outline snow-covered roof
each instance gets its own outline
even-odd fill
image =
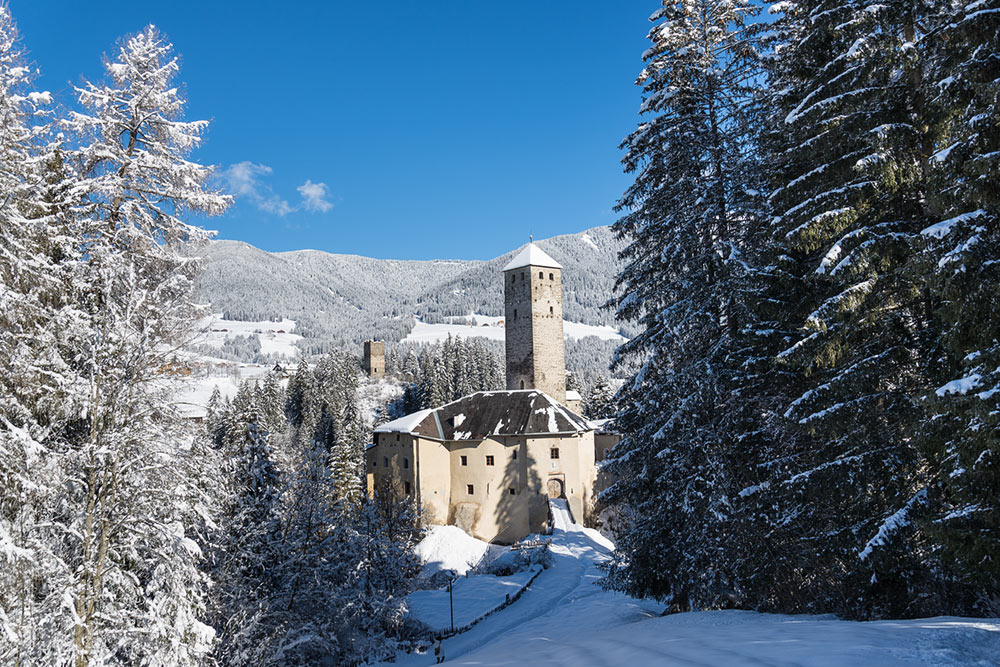
[[[563,267],[546,253],[533,243],[529,243],[522,248],[508,264],[504,267],[503,272],[528,266],[535,266],[562,269]]]
[[[585,419],[571,411],[547,394],[536,389],[519,390],[478,392],[434,409],[421,411],[382,425],[374,430],[378,433],[406,433],[439,440],[478,440],[497,435],[533,435],[582,433],[593,429]]]
[[[566,390],[566,400],[568,401],[572,400],[577,401],[582,401],[582,396],[578,391],[574,390]]]

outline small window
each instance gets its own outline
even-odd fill
[[[520,388],[522,391],[525,387],[525,385],[524,380],[521,380],[520,383]]]
[[[521,276],[522,282],[526,277],[526,273],[524,272],[522,272]]]
[[[410,482],[406,481],[404,483],[404,491],[406,495],[411,495],[411,486]]]
[[[557,448],[551,448],[550,451],[550,458],[553,459],[559,459],[559,449]]]
[[[549,280],[552,281],[554,280],[554,275],[555,274],[551,273],[549,275]]]
[[[544,272],[540,271],[539,274],[539,279],[543,279],[544,277]]]
[[[552,306],[549,307],[550,315],[553,315],[554,313],[554,307]]]
[[[467,494],[469,495],[473,495],[474,493],[474,485],[468,483],[467,488]]]
[[[509,489],[509,495],[516,495],[516,491],[515,488],[511,487]]]
[[[389,461],[388,457],[384,457],[384,467],[389,467]]]
[[[486,465],[489,466],[493,466],[494,464],[494,456],[490,455],[486,455]]]
[[[517,309],[514,309],[513,313],[513,317],[512,319],[516,320],[517,318]]]
[[[514,274],[512,274],[511,277],[511,282],[512,284],[515,283],[516,279],[516,275]]]
[[[403,458],[403,467],[404,469],[408,469],[409,467],[409,463],[408,458]]]
[[[400,435],[398,432],[396,435],[396,441],[400,441]]]
[[[466,466],[468,465],[467,460],[467,456],[463,455],[461,456],[460,457],[460,461],[462,466]]]
[[[513,457],[512,455],[513,460],[516,460],[517,458],[517,449],[513,450]]]
[[[373,437],[373,443],[377,445],[379,440],[379,436],[376,432]]]
[[[375,459],[373,458],[371,462],[373,467],[377,467],[377,459]]]

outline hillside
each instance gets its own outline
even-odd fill
[[[239,241],[214,241],[204,250],[204,270],[197,287],[198,298],[229,319],[254,321],[288,319],[297,322],[296,332],[305,338],[299,343],[306,353],[321,352],[333,342],[354,347],[366,338],[380,338],[393,342],[403,340],[414,326],[414,315],[426,323],[442,322],[447,318],[476,313],[489,316],[502,315],[502,284],[499,272],[517,249],[491,260],[387,260],[309,250],[269,253]],[[567,320],[595,326],[617,326],[612,313],[600,308],[612,294],[620,246],[608,227],[598,227],[580,233],[541,240],[536,243],[564,266],[564,312]]]

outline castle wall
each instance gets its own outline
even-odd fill
[[[533,510],[531,520],[533,533],[536,525],[547,522],[547,498],[554,492],[549,483],[555,481],[562,494],[566,499],[575,520],[582,522],[592,495],[593,481],[595,473],[593,458],[594,445],[592,431],[578,435],[531,437],[527,438],[528,475],[537,490],[540,501],[538,508]],[[558,449],[558,458],[552,458],[552,449]],[[538,512],[544,512],[546,519],[542,519]]]
[[[514,452],[520,448],[510,438],[490,438],[480,441],[450,441],[452,492],[449,515],[450,523],[483,540],[510,544],[528,533],[528,511],[523,501],[524,487],[524,467],[523,454],[515,458]],[[487,457],[492,457],[492,466]]]

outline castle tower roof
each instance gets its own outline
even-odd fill
[[[546,253],[533,243],[529,243],[523,247],[507,265],[503,269],[504,272],[528,266],[535,266],[562,269],[563,267]]]

